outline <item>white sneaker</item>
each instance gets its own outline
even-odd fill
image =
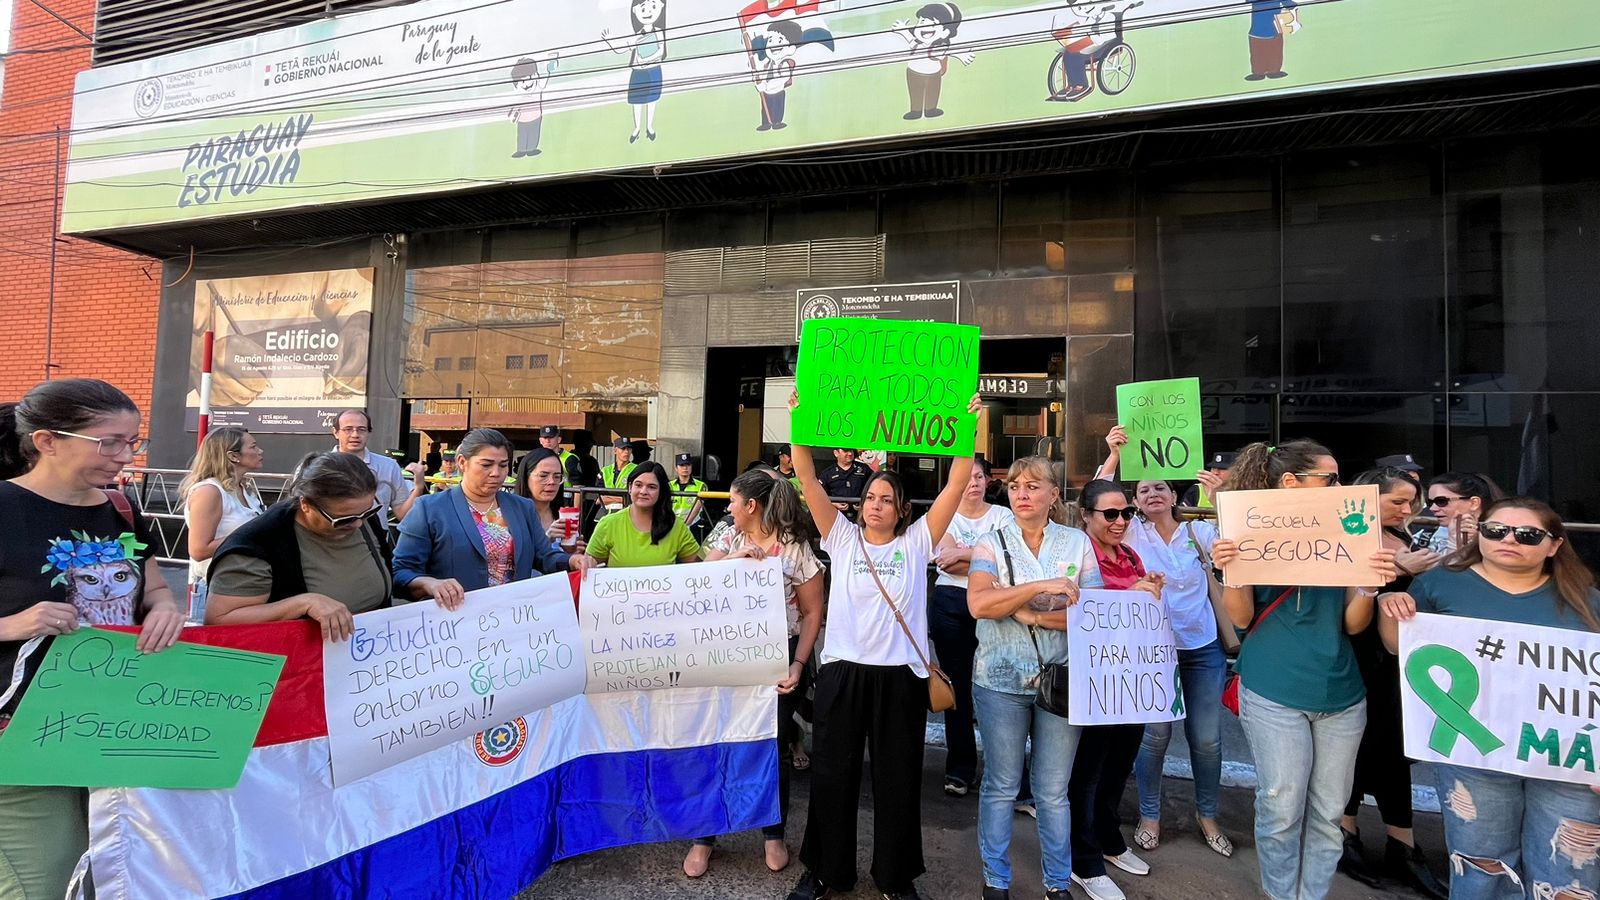
[[[1138,857],[1130,849],[1118,856],[1105,856],[1105,861],[1128,873],[1139,876],[1149,875],[1150,865]]]
[[[1073,873],[1071,880],[1082,888],[1091,900],[1126,900],[1125,895],[1108,876],[1100,876],[1084,879]]]

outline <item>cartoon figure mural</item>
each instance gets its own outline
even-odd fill
[[[522,102],[508,110],[508,116],[517,123],[517,147],[511,158],[537,156],[542,152],[539,147],[544,109],[543,94],[558,64],[559,52],[551,51],[534,57],[523,57],[513,65],[510,75],[511,86],[522,95]]]
[[[1075,102],[1089,96],[1097,85],[1104,94],[1114,96],[1130,87],[1136,71],[1137,60],[1132,48],[1124,38],[1124,20],[1131,11],[1144,5],[1143,0],[1128,3],[1078,3],[1052,17],[1052,35],[1061,46],[1046,75],[1050,100]]]
[[[902,117],[908,121],[942,116],[945,112],[938,106],[942,81],[952,55],[965,66],[970,66],[975,57],[971,52],[951,53],[951,42],[956,37],[961,21],[960,9],[952,2],[928,4],[920,8],[915,23],[903,19],[894,23],[893,31],[908,42],[911,57],[907,67],[907,82],[911,109]]]
[[[81,532],[73,532],[71,538],[51,540],[42,572],[57,571],[51,583],[67,585],[67,599],[77,610],[80,623],[92,625],[130,625],[135,623],[135,607],[141,595],[143,572],[137,553],[147,547],[131,533],[125,533],[116,539],[92,538]]]
[[[1283,69],[1285,35],[1297,32],[1301,26],[1296,0],[1247,0],[1251,7],[1248,36],[1251,70],[1245,81],[1255,81],[1287,77]]]
[[[818,45],[831,52],[834,48],[833,37],[825,22],[816,17],[821,5],[820,0],[753,0],[740,11],[738,18],[747,59],[760,103],[761,123],[757,131],[780,130],[787,126],[784,120],[787,90],[793,86],[799,52],[803,46]]]
[[[656,140],[655,119],[657,105],[663,91],[662,65],[667,58],[666,19],[666,0],[634,0],[630,5],[630,17],[633,33],[629,38],[613,39],[609,30],[602,30],[601,38],[614,53],[629,55],[628,103],[633,107],[633,129],[628,142],[636,143],[642,130],[650,142]]]

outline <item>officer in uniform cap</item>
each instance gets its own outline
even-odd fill
[[[581,465],[575,454],[562,448],[560,427],[555,425],[547,425],[540,428],[539,437],[541,446],[557,454],[563,469],[564,476],[563,487],[569,489],[575,484],[582,481]]]
[[[1406,474],[1418,487],[1421,493],[1421,474],[1423,467],[1417,463],[1412,454],[1395,454],[1379,458],[1375,462],[1377,467],[1398,469]]]
[[[1208,455],[1206,468],[1209,472],[1220,477],[1225,475],[1235,462],[1237,456],[1237,452],[1214,452]],[[1182,502],[1183,506],[1194,508],[1213,508],[1213,499],[1203,489],[1199,483],[1190,487],[1186,492]]]
[[[615,459],[613,464],[602,469],[601,475],[602,485],[606,489],[626,491],[628,478],[637,467],[632,460],[632,444],[627,438],[616,438],[613,443]],[[609,509],[620,509],[625,503],[625,497],[618,495],[607,495],[602,497],[602,503]]]
[[[688,453],[679,453],[675,458],[676,477],[670,488],[676,494],[682,492],[697,494],[707,490],[706,484],[693,476],[693,456]],[[703,509],[703,505],[697,496],[674,496],[672,500],[673,510],[692,530],[699,526]],[[696,537],[704,537],[697,533]]]

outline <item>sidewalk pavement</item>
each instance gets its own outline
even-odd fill
[[[685,877],[680,866],[689,842],[631,846],[589,854],[556,864],[540,881],[519,895],[519,900],[632,900],[783,900],[803,870],[797,856],[805,822],[810,779],[802,772],[795,777],[788,839],[794,859],[783,873],[771,873],[765,867],[759,830],[727,836],[720,841],[708,873],[698,880]],[[1257,900],[1261,895],[1253,839],[1253,794],[1245,789],[1223,788],[1220,821],[1237,848],[1231,860],[1214,854],[1202,841],[1192,815],[1192,788],[1188,781],[1167,778],[1162,846],[1151,852],[1136,851],[1153,867],[1151,875],[1139,878],[1112,869],[1112,876],[1130,900]],[[923,802],[924,852],[927,872],[917,883],[925,900],[978,900],[983,886],[976,838],[977,789],[964,798],[949,798],[941,792],[944,750],[930,746],[925,755]],[[1032,818],[1017,814],[1012,850],[1015,877],[1011,892],[1019,900],[1042,897],[1037,832]],[[1415,900],[1419,895],[1394,884],[1375,891],[1339,874],[1328,900]],[[850,898],[877,900],[869,878],[871,821],[869,790],[864,784],[860,825],[859,884]],[[1442,876],[1445,859],[1440,816],[1419,812],[1416,817],[1417,838]],[[1359,819],[1372,862],[1380,861],[1384,830],[1375,810],[1365,806]],[[1123,805],[1126,834],[1137,819],[1135,790],[1130,782]],[[1073,897],[1085,898],[1081,888],[1073,888]]]

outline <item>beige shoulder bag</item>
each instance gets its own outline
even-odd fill
[[[943,671],[929,661],[884,587],[873,562],[864,539],[864,533],[859,529],[857,534],[859,547],[868,569],[882,598],[912,645],[920,660],[928,671],[928,711],[941,712],[952,708],[957,704],[951,680]]]

